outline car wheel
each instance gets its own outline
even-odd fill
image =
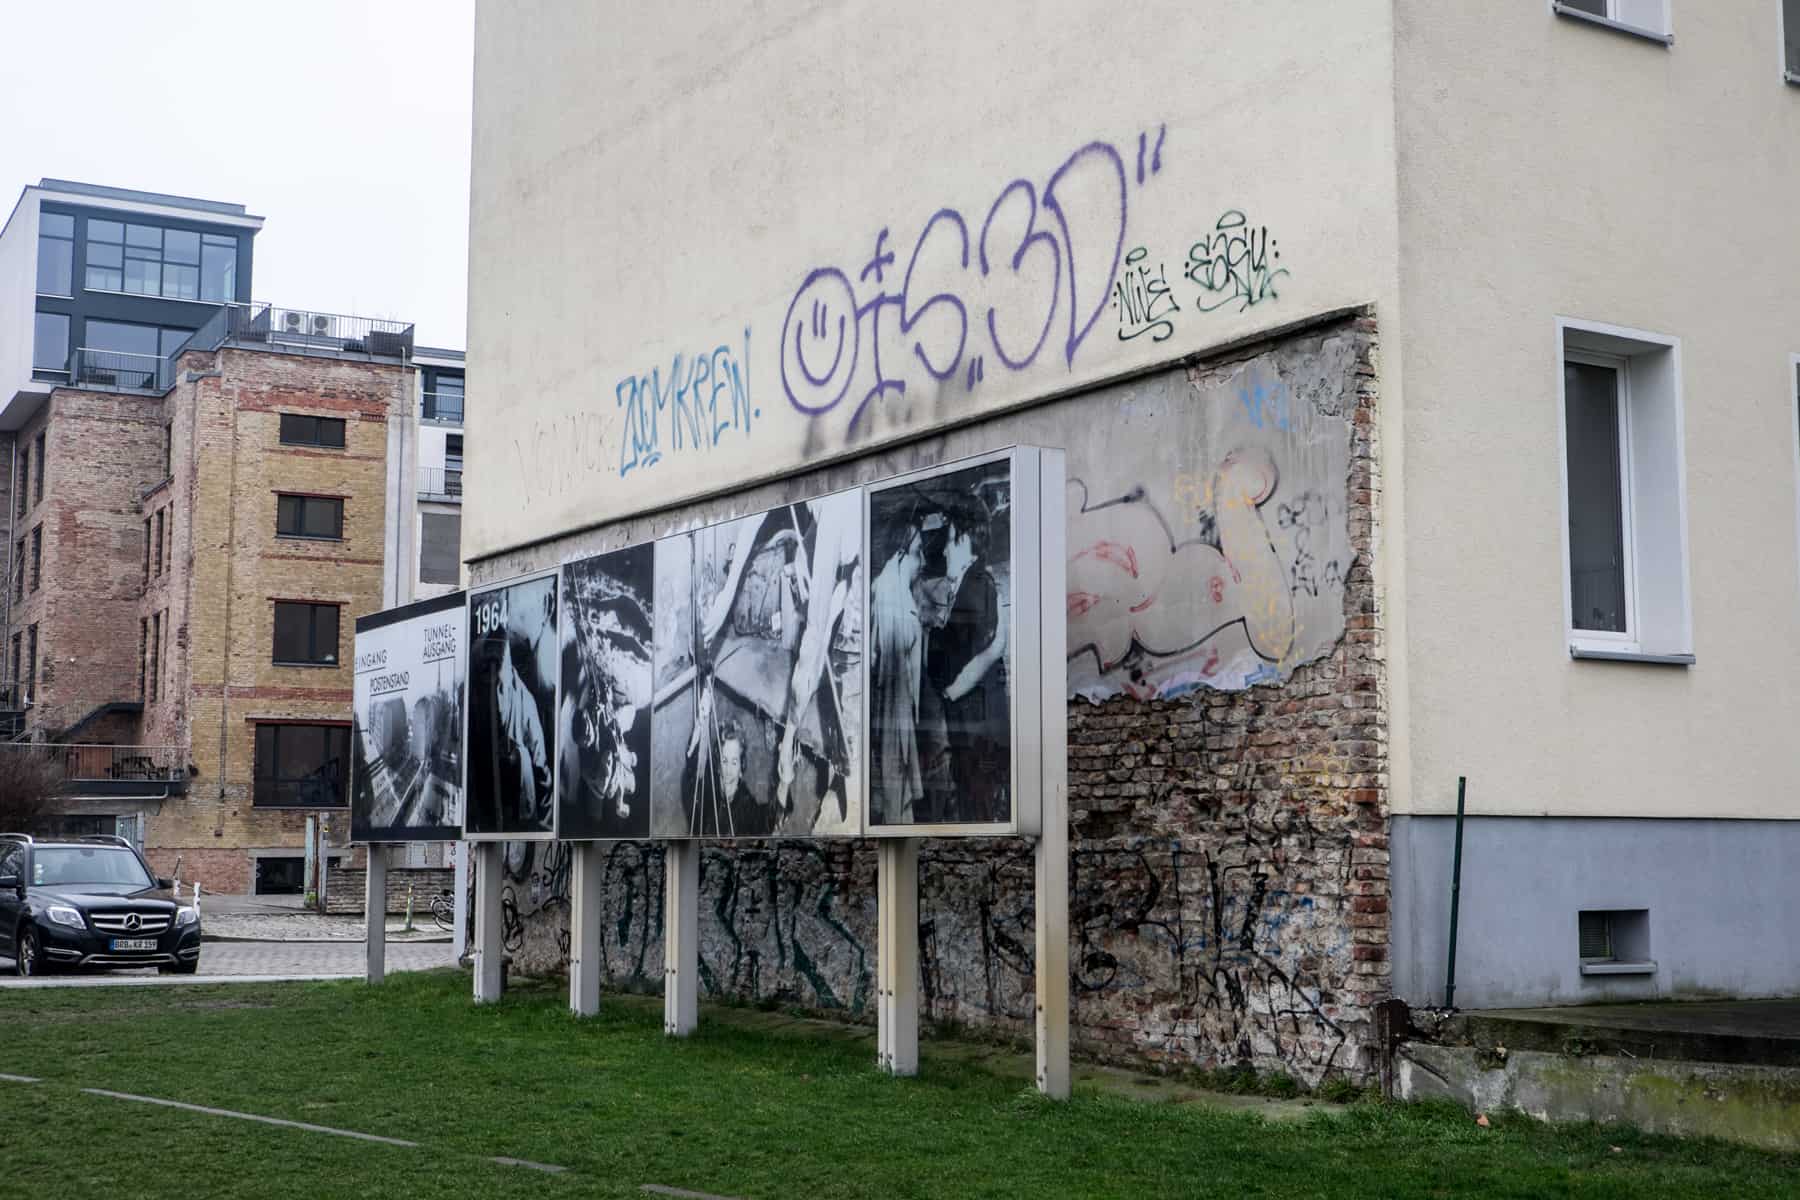
[[[42,974],[42,961],[39,937],[35,929],[28,926],[21,928],[16,939],[15,958],[15,973],[21,977],[32,977]]]
[[[161,964],[158,968],[159,974],[169,974],[192,975],[197,972],[198,962],[198,957],[189,961],[179,961],[173,964]]]

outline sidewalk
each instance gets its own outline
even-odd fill
[[[201,898],[203,941],[312,942],[363,942],[366,934],[365,918],[353,915],[323,915],[302,909],[300,897],[278,896],[208,895],[203,892]],[[448,942],[452,933],[438,928],[428,910],[415,909],[413,933],[404,932],[404,917],[390,914],[386,919],[387,939],[393,943]]]

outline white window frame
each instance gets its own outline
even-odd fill
[[[1567,441],[1566,387],[1561,396],[1563,441],[1562,476],[1564,515],[1565,622],[1571,642],[1591,643],[1628,651],[1639,649],[1635,533],[1633,514],[1633,470],[1631,444],[1631,382],[1630,359],[1624,356],[1571,348],[1564,346],[1563,363],[1571,362],[1613,369],[1616,375],[1615,410],[1617,414],[1623,581],[1624,632],[1582,629],[1574,627],[1572,546],[1568,537],[1569,495],[1569,463]]]
[[[1662,0],[1660,22],[1654,28],[1625,20],[1619,14],[1623,0],[1606,0],[1607,15],[1600,16],[1572,6],[1560,0],[1550,0],[1550,8],[1554,15],[1596,25],[1670,46],[1674,40],[1672,21],[1672,0]]]
[[[1787,51],[1786,6],[1783,0],[1774,0],[1776,9],[1776,44],[1781,78],[1789,85],[1800,86],[1800,64],[1789,63]]]
[[[1794,463],[1796,490],[1795,505],[1796,527],[1796,565],[1800,568],[1800,352],[1788,356],[1785,385],[1791,422],[1790,445],[1794,452]]]
[[[1688,531],[1683,373],[1679,338],[1602,322],[1559,316],[1555,320],[1558,467],[1561,489],[1562,588],[1565,636],[1571,657],[1614,659],[1686,665],[1693,663],[1692,597]],[[1626,580],[1626,634],[1578,629],[1574,627],[1565,362],[1592,362],[1620,369],[1622,505]],[[1646,565],[1638,541],[1648,535],[1673,541],[1674,564],[1664,561],[1650,583],[1658,622],[1646,618]],[[1674,471],[1672,494],[1667,480],[1640,483],[1639,474],[1650,470],[1637,451],[1640,439],[1651,435],[1673,439],[1663,470]],[[1653,534],[1641,500],[1646,495],[1669,502],[1659,516],[1663,528]],[[1659,436],[1657,426],[1663,422],[1668,426]]]

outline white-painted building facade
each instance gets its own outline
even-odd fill
[[[461,556],[478,582],[549,564],[580,531],[665,510],[878,454],[899,465],[970,423],[1213,354],[1348,310],[1372,312],[1379,330],[1380,538],[1373,559],[1386,627],[1393,993],[1416,1004],[1442,1001],[1457,778],[1468,778],[1457,1001],[1464,1007],[1800,990],[1800,936],[1786,916],[1800,900],[1800,788],[1790,734],[1800,720],[1800,10],[1797,0],[1221,1],[1200,6],[925,2],[902,8],[671,9],[625,21],[598,8],[478,5],[469,331],[478,407]],[[1279,390],[1238,397],[1256,428],[1288,420]],[[1141,482],[1179,500],[1180,475]],[[1263,680],[1241,675],[1200,685],[1242,689]]]

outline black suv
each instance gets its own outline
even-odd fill
[[[21,834],[0,834],[0,954],[13,958],[17,975],[31,976],[62,968],[157,967],[164,973],[193,974],[198,968],[201,937],[199,914],[196,906],[179,904],[169,879],[156,877],[138,851],[125,838],[105,836],[44,840]]]

